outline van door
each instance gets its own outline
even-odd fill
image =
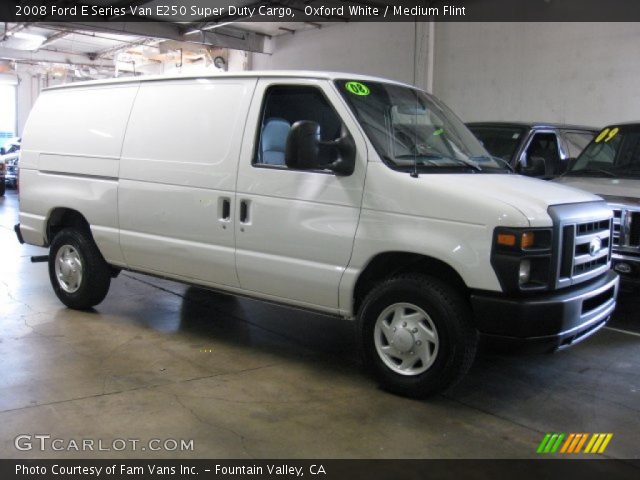
[[[201,78],[197,79],[142,82],[131,113],[122,152],[118,198],[121,248],[128,266],[135,269],[208,284],[238,287],[234,256],[235,242],[233,225],[235,184],[243,131],[252,93],[258,80],[249,78]]]
[[[292,80],[272,78],[259,80],[250,109],[239,166],[236,193],[236,264],[241,288],[275,299],[285,299],[304,306],[335,311],[338,307],[338,293],[340,280],[350,258],[361,206],[366,166],[366,149],[364,139],[346,107],[328,81],[310,79]],[[339,176],[328,170],[293,170],[285,165],[285,149],[288,132],[298,120],[312,120],[320,125],[321,140],[332,140],[347,132],[353,137],[357,150],[355,170],[350,176]]]

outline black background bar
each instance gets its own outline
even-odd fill
[[[228,10],[212,16],[222,21],[251,21],[288,22],[401,21],[503,21],[608,22],[627,22],[640,21],[640,1],[635,0],[409,0],[257,0],[248,4],[257,11],[262,7],[265,13],[269,7],[288,8],[293,16],[265,15],[230,15]],[[247,2],[207,0],[187,0],[179,2],[147,0],[129,1],[61,0],[1,0],[0,5],[0,21],[11,22],[84,22],[175,21],[198,22],[205,19],[191,12],[200,12],[196,7],[213,7],[246,6]],[[171,5],[184,7],[180,15],[159,17],[156,9],[159,5],[166,14],[166,7]],[[117,10],[95,11],[96,6],[116,6]],[[152,8],[151,16],[142,13],[138,8]],[[360,14],[353,14],[354,7],[359,7]],[[326,10],[343,6],[342,11]],[[61,8],[74,6],[75,10],[63,10]],[[80,15],[82,6],[86,8],[86,14]]]
[[[117,460],[0,460],[0,478],[4,480],[22,479],[26,480],[71,479],[160,479],[196,479],[200,480],[219,479],[292,479],[297,478],[330,480],[341,479],[392,480],[484,479],[501,480],[511,479],[518,480],[576,479],[585,480],[637,480],[640,476],[640,460],[578,460],[556,458],[536,460],[303,460]],[[273,472],[269,473],[269,466],[273,467]],[[19,473],[27,470],[35,473]],[[276,473],[275,468],[280,468],[280,473]],[[53,473],[64,471],[64,475]]]

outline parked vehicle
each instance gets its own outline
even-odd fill
[[[540,178],[552,178],[565,172],[571,160],[576,158],[599,130],[591,127],[541,123],[505,122],[476,122],[466,124],[490,153],[510,163],[517,172],[529,176]]]
[[[21,141],[21,137],[14,137],[4,143],[2,147],[0,147],[0,155],[4,156],[5,155],[14,153],[20,151]]]
[[[586,192],[513,174],[490,156],[462,122],[435,98],[409,85],[370,77],[320,72],[248,72],[202,77],[149,77],[82,83],[50,88],[40,94],[25,127],[21,163],[20,222],[15,228],[20,241],[49,248],[49,273],[54,291],[65,305],[81,310],[97,305],[106,297],[113,276],[126,269],[356,320],[364,357],[386,389],[406,395],[424,396],[449,387],[467,371],[475,355],[479,332],[497,340],[520,345],[531,342],[546,350],[565,348],[591,335],[604,325],[615,308],[619,277],[610,269],[610,236],[612,213],[603,200]]]
[[[2,180],[0,187],[0,196],[4,195],[6,186],[17,188],[18,180],[18,168],[21,139],[19,138],[15,138],[3,144],[5,145],[0,148],[0,173]]]
[[[1,156],[0,159],[0,197],[4,196],[5,194],[5,190],[6,186],[5,182],[6,172],[6,165],[4,160]]]
[[[6,170],[5,185],[6,185],[12,188],[17,188],[18,186],[19,159],[19,154],[13,154],[6,156],[9,157],[5,160],[6,164]]]
[[[622,275],[623,283],[640,286],[640,123],[630,124],[611,125],[601,131],[572,165],[565,175],[557,179],[559,183],[583,189],[597,194],[607,200],[614,213],[613,236],[613,265],[615,270]]]

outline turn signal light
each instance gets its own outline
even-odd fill
[[[535,241],[535,236],[533,232],[524,232],[521,237],[521,249],[525,249],[529,248],[533,246]]]
[[[499,234],[497,238],[497,243],[500,245],[512,247],[516,245],[516,235],[512,234]]]
[[[535,243],[535,234],[532,232],[525,232],[520,235],[509,233],[499,234],[497,238],[497,243],[500,245],[510,247],[516,247],[519,238],[519,247],[522,249],[527,249],[533,247]]]

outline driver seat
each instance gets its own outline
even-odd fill
[[[274,117],[266,120],[262,129],[260,155],[261,163],[271,165],[285,165],[285,152],[287,139],[291,126],[289,122],[282,118]]]

